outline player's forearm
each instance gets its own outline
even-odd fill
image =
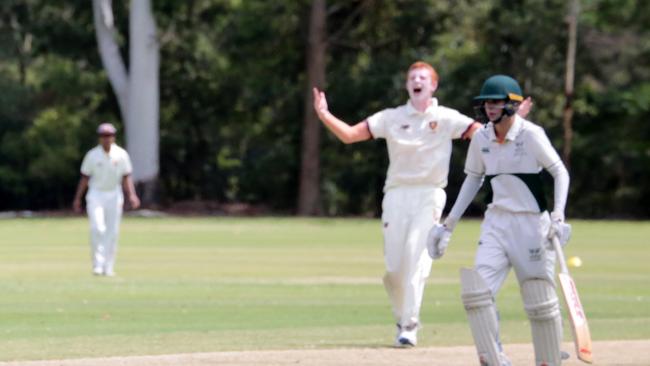
[[[336,117],[328,111],[317,114],[319,118],[330,131],[342,142],[348,144],[361,141],[366,140],[371,136],[366,126],[361,126],[359,125],[368,123],[364,121],[357,125],[352,126]]]
[[[451,230],[453,230],[456,224],[462,216],[467,208],[471,203],[481,187],[484,177],[468,174],[465,179],[453,207],[445,221],[445,225]]]
[[[554,206],[553,211],[558,215],[562,215],[561,219],[564,220],[564,215],[568,194],[570,178],[568,172],[566,168],[562,162],[558,162],[549,169],[547,169],[549,173],[553,176],[554,180]]]
[[[75,201],[80,201],[83,195],[87,188],[88,184],[88,177],[82,175],[82,176],[79,181],[76,192],[74,198]]]
[[[472,124],[471,123],[462,135],[461,134],[461,139],[464,140],[470,140],[475,132],[479,129],[483,127],[483,126],[480,122],[476,121],[475,120]]]
[[[130,175],[127,175],[123,177],[123,189],[127,195],[129,197],[133,195],[135,195],[135,189],[133,181]]]

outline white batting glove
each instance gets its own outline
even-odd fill
[[[449,243],[451,237],[452,231],[450,230],[444,225],[437,223],[431,228],[428,234],[427,241],[427,247],[428,253],[432,259],[437,260],[443,256]]]
[[[563,248],[568,242],[571,236],[571,232],[572,230],[571,225],[564,222],[564,216],[562,213],[552,212],[551,215],[551,225],[549,230],[548,237],[551,249],[553,248],[552,241],[553,237],[557,237]]]

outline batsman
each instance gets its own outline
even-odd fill
[[[556,366],[561,364],[561,350],[562,330],[560,308],[555,288],[555,254],[551,239],[556,235],[563,246],[570,236],[570,226],[564,222],[570,175],[541,127],[517,115],[517,111],[523,99],[520,86],[512,77],[496,74],[485,81],[479,96],[475,97],[477,112],[486,125],[474,134],[468,150],[465,166],[466,177],[454,205],[444,223],[435,225],[429,233],[427,248],[431,257],[437,259],[443,255],[455,226],[485,180],[487,184],[487,208],[482,225],[473,269],[461,269],[462,299],[478,353],[481,366],[499,366],[512,365],[503,352],[498,335],[498,314],[495,303],[495,298],[512,266],[514,268],[526,312],[530,322],[537,366]],[[553,210],[548,213],[540,172],[545,168],[554,178]]]

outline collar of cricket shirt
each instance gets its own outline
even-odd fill
[[[98,146],[101,152],[106,156],[111,156],[116,150],[117,145],[116,143],[112,143],[108,152],[104,150],[102,145],[100,143]]]
[[[426,114],[431,113],[438,107],[438,103],[437,98],[433,97],[431,100],[431,103],[423,113],[417,110],[412,104],[410,98],[408,101],[406,105],[407,113],[409,115]]]
[[[515,115],[515,119],[513,123],[507,133],[504,140],[514,141],[521,131],[523,126],[523,119],[519,115]],[[488,131],[489,137],[491,141],[499,141],[496,135],[495,130],[494,124],[491,122],[489,122],[488,127]]]

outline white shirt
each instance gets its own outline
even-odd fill
[[[498,143],[493,123],[489,123],[483,128],[475,132],[469,147],[465,167],[465,174],[481,177],[484,175],[495,176],[490,182],[493,192],[492,203],[487,207],[496,207],[513,212],[540,212],[540,207],[533,193],[523,180],[513,174],[539,174],[542,168],[549,170],[558,164],[562,164],[560,157],[551,144],[543,129],[539,126],[522,118],[517,115],[513,124],[506,135],[503,143]]]
[[[109,153],[105,152],[101,145],[99,145],[89,151],[84,158],[81,167],[81,173],[90,177],[89,182],[89,188],[104,191],[112,191],[121,187],[122,180],[125,175],[131,174],[132,170],[131,162],[128,153],[123,149],[115,144],[112,144]]]
[[[424,113],[419,112],[410,103],[394,108],[385,109],[371,116],[367,119],[370,131],[374,138],[385,138],[387,143],[389,158],[389,166],[384,191],[397,186],[410,185],[425,185],[443,188],[447,185],[447,181],[452,145],[451,140],[460,137],[474,121],[455,110],[438,105],[437,99],[433,98],[432,103]]]

